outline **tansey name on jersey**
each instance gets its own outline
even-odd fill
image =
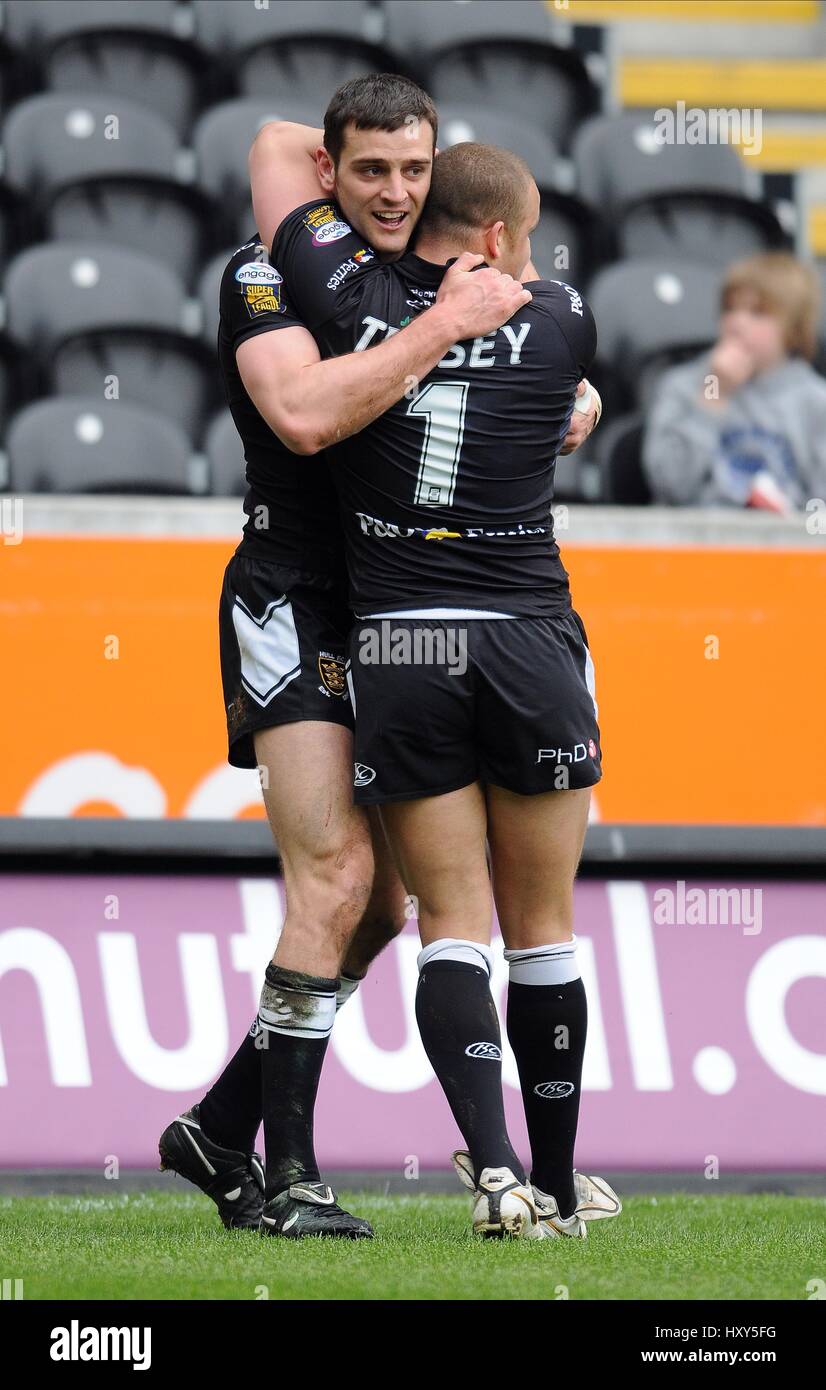
[[[498,360],[496,356],[497,346],[501,349],[504,345],[499,342],[497,335],[502,334],[507,344],[507,365],[513,366],[521,364],[521,352],[531,330],[531,323],[505,324],[494,334],[473,339],[469,352],[463,344],[454,344],[436,366],[440,368],[450,368],[467,365],[471,367],[488,367],[505,361],[501,351]],[[364,330],[355,345],[355,352],[367,349],[378,335],[382,334],[385,339],[399,332],[399,328],[371,315],[365,315],[361,320]]]

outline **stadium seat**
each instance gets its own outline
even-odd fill
[[[323,116],[321,108],[307,107],[288,101],[282,105],[262,98],[240,98],[218,104],[202,116],[193,131],[199,185],[211,195],[221,212],[223,239],[241,243],[255,232],[249,188],[248,155],[251,144],[261,126],[272,120],[286,119],[319,126]]]
[[[5,122],[3,136],[6,158],[6,178],[15,188],[29,190],[40,223],[46,234],[60,240],[95,240],[145,251],[168,263],[188,283],[202,259],[203,244],[211,228],[213,209],[205,194],[177,180],[178,146],[175,133],[161,117],[142,107],[119,99],[113,114],[111,99],[47,95],[27,99],[14,108]]]
[[[432,52],[475,40],[496,44],[509,42],[516,37],[537,47],[552,42],[559,34],[561,26],[554,24],[552,13],[542,0],[509,0],[506,5],[497,0],[443,0],[435,4],[430,0],[384,0],[382,11],[385,23],[384,42],[391,48],[403,70],[411,68],[423,74]]]
[[[27,213],[27,200],[24,194],[0,182],[0,273],[20,243],[21,237],[27,235],[30,218]]]
[[[639,413],[630,413],[610,422],[596,436],[596,453],[599,464],[602,489],[601,501],[608,505],[647,505],[653,500],[642,466],[642,444],[644,429],[643,416]]]
[[[321,92],[325,101],[346,80],[366,73],[392,70],[392,59],[371,37],[376,27],[376,9],[360,0],[271,0],[265,9],[249,4],[226,4],[221,0],[194,0],[196,35],[205,48],[224,58],[228,76],[237,90],[252,96],[263,96],[269,100],[314,102]]]
[[[469,4],[446,3],[422,4],[401,0],[384,6],[387,16],[387,40],[405,71],[409,66],[440,106],[444,102],[482,106],[507,115],[544,136],[565,152],[578,123],[597,108],[597,95],[579,54],[571,47],[555,46],[552,39],[561,31],[553,24],[551,11],[542,4],[475,0]]]
[[[790,240],[768,204],[754,202],[732,194],[696,195],[690,192],[673,192],[666,194],[649,196],[633,206],[627,206],[620,215],[617,230],[618,253],[625,258],[659,258],[677,255],[699,263],[713,262],[721,267],[756,253],[790,247]]]
[[[532,236],[533,260],[542,275],[553,279],[564,273],[581,285],[593,271],[600,256],[601,235],[598,218],[581,200],[557,189],[558,157],[552,143],[534,128],[523,124],[498,111],[474,106],[454,106],[447,104],[439,108],[439,147],[444,148],[467,141],[494,144],[519,154],[531,168],[541,193],[542,206],[539,224]],[[567,265],[560,264],[560,247],[566,250]]]
[[[588,501],[583,480],[582,455],[579,450],[571,454],[557,456],[554,472],[554,503],[584,503]]]
[[[757,198],[760,192],[759,178],[753,177],[734,147],[727,144],[661,144],[657,137],[658,127],[652,111],[594,116],[577,131],[572,150],[576,171],[578,192],[589,203],[608,212],[646,195],[678,190],[740,193]]]
[[[185,295],[179,279],[166,267],[148,256],[106,243],[51,243],[38,246],[19,254],[9,266],[4,285],[7,328],[14,338],[47,355],[73,334],[118,327],[181,332]]]
[[[744,255],[787,245],[787,237],[769,204],[759,201],[760,181],[731,144],[660,144],[653,113],[642,113],[594,118],[583,126],[573,143],[578,192],[593,208],[600,208],[615,226],[615,251],[622,258],[665,258],[673,256],[724,265]]]
[[[175,423],[152,412],[120,402],[104,402],[98,397],[62,397],[39,402],[25,408],[11,423],[7,438],[11,488],[16,492],[189,494],[194,492],[189,441]]]
[[[542,208],[539,225],[532,235],[533,259],[542,276],[555,278],[563,269],[580,283],[590,274],[596,262],[599,237],[595,214],[578,199],[557,190],[558,158],[553,145],[533,127],[527,126],[498,111],[476,106],[454,106],[446,103],[439,108],[439,147],[444,148],[468,141],[497,145],[520,155],[531,168],[542,195]],[[568,249],[568,269],[557,264],[560,246]]]
[[[235,248],[229,247],[209,261],[199,280],[197,288],[197,296],[201,309],[201,336],[214,352],[217,338],[219,322],[219,306],[220,286],[224,270]]]
[[[24,373],[21,369],[25,367],[25,352],[21,363],[21,354],[5,335],[0,334],[0,429],[4,429],[11,409],[16,408],[25,397],[23,381]]]
[[[534,126],[524,124],[487,106],[445,103],[440,105],[438,143],[440,148],[447,148],[456,144],[471,141],[496,145],[519,154],[529,165],[540,188],[553,188],[557,180],[557,155],[554,145],[543,137]]]
[[[163,116],[182,137],[188,130],[198,102],[199,80],[204,64],[194,44],[180,36],[182,9],[172,0],[75,0],[11,0],[6,6],[6,33],[11,40],[32,55],[45,86],[52,90],[90,95],[108,93],[144,104]]]
[[[447,100],[456,103],[483,103],[542,135],[566,154],[578,124],[596,108],[597,98],[579,55],[572,50],[541,47],[513,39],[507,43],[464,42],[461,46],[433,56],[430,60],[428,86],[438,105]]]
[[[601,260],[601,249],[604,238],[599,221],[591,210],[577,198],[552,190],[542,189],[540,221],[531,235],[532,260],[543,278],[568,280],[578,288],[584,287],[591,278]]]
[[[205,449],[209,465],[212,494],[218,496],[242,496],[246,493],[245,464],[242,443],[228,408],[218,415],[208,428],[205,441]]]
[[[603,394],[605,410],[625,412],[634,409],[648,389],[652,373],[699,352],[716,338],[722,269],[672,261],[623,261],[599,271],[589,290],[588,299],[598,326],[598,365],[610,372],[610,389],[604,392],[599,372],[588,373]]]
[[[43,380],[59,395],[90,395],[117,390],[119,400],[152,408],[176,421],[191,438],[199,438],[206,411],[217,385],[214,358],[201,341],[184,333],[185,297],[182,285],[170,269],[144,255],[121,248],[91,243],[50,243],[21,253],[10,266],[5,281],[7,328],[11,338],[28,346],[39,361]],[[51,288],[48,297],[41,292],[46,283]]]
[[[18,100],[36,90],[39,84],[36,72],[26,61],[25,55],[19,51],[12,49],[8,41],[8,35],[0,33],[0,110],[4,113]]]

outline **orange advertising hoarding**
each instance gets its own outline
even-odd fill
[[[576,606],[584,619],[596,665],[605,775],[595,794],[595,817],[606,822],[826,825],[826,656],[822,638],[826,608],[826,553],[787,550],[640,547],[589,544],[564,548]],[[113,815],[229,818],[262,814],[255,774],[228,768],[218,655],[217,608],[223,570],[235,540],[43,536],[0,549],[0,647],[2,651],[0,815]]]

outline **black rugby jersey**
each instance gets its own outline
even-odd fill
[[[248,489],[243,506],[247,517],[239,552],[323,577],[343,573],[343,547],[337,503],[325,455],[301,456],[292,453],[270,429],[244,388],[234,355],[241,343],[252,336],[290,326],[304,326],[286,297],[283,278],[270,262],[265,247],[254,237],[231,256],[221,280],[218,355],[227,401],[244,448]]]
[[[341,500],[352,604],[356,614],[440,606],[495,610],[516,615],[554,615],[570,608],[568,581],[553,533],[552,505],[555,458],[568,430],[577,385],[594,359],[596,335],[592,313],[575,289],[554,280],[531,283],[532,301],[493,335],[454,345],[426,378],[412,382],[406,396],[360,433],[330,451],[331,472]],[[272,255],[290,284],[293,303],[326,357],[368,349],[397,332],[433,302],[446,269],[409,253],[393,264],[381,264],[368,244],[345,223],[335,204],[314,202],[295,211],[279,226]]]

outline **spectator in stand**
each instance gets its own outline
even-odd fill
[[[804,508],[808,498],[826,497],[826,382],[810,365],[816,350],[819,288],[814,271],[787,252],[758,254],[730,266],[722,288],[719,339],[710,352],[665,373],[654,394],[643,445],[643,465],[655,502],[673,505],[759,507],[783,514]]]

